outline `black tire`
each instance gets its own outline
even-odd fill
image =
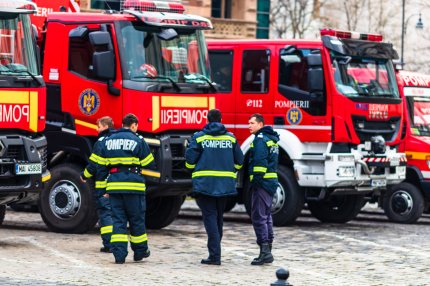
[[[94,188],[92,183],[83,183],[80,179],[80,175],[82,168],[74,164],[61,164],[51,169],[52,179],[48,181],[40,195],[39,202],[39,209],[43,220],[51,231],[65,233],[85,233],[94,227],[98,219],[95,206],[94,195]]]
[[[224,210],[224,212],[230,212],[235,206],[237,202],[237,196],[232,196],[234,197],[228,197],[226,203]]]
[[[308,207],[312,215],[316,218],[322,222],[335,223],[345,223],[355,218],[358,214],[363,206],[364,195],[334,195],[325,200],[321,201],[308,201]]]
[[[385,213],[390,221],[407,224],[416,222],[420,218],[423,213],[424,209],[424,199],[422,194],[420,190],[414,185],[409,183],[403,182],[388,189],[384,197],[383,202],[383,208]]]
[[[3,222],[5,217],[6,207],[5,205],[0,205],[0,226],[1,226]]]
[[[150,229],[161,229],[171,224],[179,213],[182,204],[184,200],[184,196],[170,196],[166,197],[161,197],[147,198],[146,223],[146,227]]]
[[[283,226],[293,224],[299,215],[300,215],[304,205],[304,194],[301,190],[295,178],[292,170],[283,166],[279,166],[278,173],[279,186],[276,193],[273,198],[272,211],[273,224],[276,226]],[[244,190],[244,203],[247,212],[249,216],[251,212],[251,193],[249,189],[249,183],[246,183]]]

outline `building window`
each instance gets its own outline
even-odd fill
[[[232,14],[232,0],[212,0],[211,9],[211,16],[214,18],[225,18],[230,19]]]
[[[91,0],[91,9],[111,10],[121,11],[120,10],[120,0]]]
[[[257,27],[256,38],[267,39],[269,38],[270,15],[270,1],[264,0],[258,0],[257,5]]]
[[[241,90],[244,93],[267,93],[268,91],[269,84],[270,50],[244,50],[243,53],[242,69]]]

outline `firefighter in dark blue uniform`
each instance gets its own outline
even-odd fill
[[[94,144],[93,151],[89,159],[89,163],[86,167],[81,175],[81,178],[83,182],[94,176],[95,178],[95,189],[96,207],[99,218],[100,230],[103,246],[100,250],[102,252],[110,252],[110,242],[113,224],[112,223],[110,202],[109,204],[109,198],[104,196],[105,192],[106,184],[107,171],[102,168],[97,164],[100,157],[101,150],[105,140],[113,131],[113,121],[111,117],[107,116],[97,119],[97,129],[99,136],[98,141]]]
[[[252,265],[262,265],[266,263],[272,263],[274,259],[271,252],[273,239],[274,239],[273,226],[271,211],[273,197],[278,186],[277,170],[279,149],[277,142],[279,141],[279,134],[273,130],[271,126],[264,126],[264,117],[260,114],[253,114],[249,119],[249,131],[256,136],[251,145],[249,161],[249,168],[252,196],[251,217],[254,229],[257,239],[257,243],[260,247],[260,255],[251,262]]]
[[[99,163],[104,166],[109,172],[106,185],[106,191],[110,199],[113,223],[113,231],[111,239],[111,249],[115,258],[115,263],[120,264],[124,263],[128,252],[127,248],[128,242],[127,222],[129,223],[130,229],[130,239],[131,247],[134,252],[134,261],[140,261],[150,255],[147,240],[145,221],[146,202],[145,195],[146,187],[144,177],[141,172],[141,168],[154,168],[155,165],[154,158],[148,146],[141,136],[137,135],[138,120],[136,116],[132,114],[127,114],[123,119],[123,127],[107,138],[102,149],[102,153]]]
[[[208,236],[208,240],[207,244],[209,253],[209,258],[200,260],[202,264],[221,265],[221,241],[223,233],[223,215],[227,197],[237,195],[236,186],[236,171],[242,167],[243,161],[243,154],[234,135],[228,132],[223,124],[221,124],[221,113],[218,109],[213,109],[208,112],[208,123],[202,131],[195,133],[185,154],[186,160],[186,167],[192,170],[193,192],[196,198],[196,201],[202,212],[204,225]]]

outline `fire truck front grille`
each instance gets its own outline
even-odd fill
[[[39,148],[38,151],[41,157],[42,169],[43,172],[47,170],[47,158],[48,156],[47,147],[41,147],[43,148]]]
[[[395,139],[399,131],[400,121],[400,117],[393,117],[388,120],[384,121],[369,120],[363,116],[352,116],[352,120],[354,127],[354,129],[361,142],[370,141],[371,137],[379,135],[383,137],[386,142],[390,142]]]
[[[185,166],[185,148],[183,143],[177,144],[174,143],[170,145],[172,157],[172,177],[176,179],[185,179],[190,177],[190,175]]]
[[[19,160],[26,160],[25,152],[24,147],[23,145],[10,145],[7,147],[7,151],[4,157],[7,158]]]
[[[7,174],[13,174],[14,168],[14,164],[12,163],[10,164],[1,164],[0,167],[0,176]]]

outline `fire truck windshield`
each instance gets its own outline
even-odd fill
[[[408,113],[410,117],[411,127],[411,131],[413,135],[420,136],[430,136],[430,88],[414,87],[404,87],[404,92],[407,102]]]
[[[35,45],[32,36],[32,28],[30,22],[29,14],[17,14],[13,17],[7,16],[6,17],[0,16],[0,76],[12,76],[16,75],[33,77],[38,74]]]
[[[369,59],[357,57],[345,56],[340,56],[336,55],[332,51],[332,68],[337,89],[341,93],[348,97],[380,97],[399,98],[399,97],[394,70],[391,64],[388,60],[380,59]]]
[[[208,55],[202,30],[193,30],[176,28],[173,36],[167,37],[159,35],[163,28],[149,27],[137,22],[121,22],[119,42],[122,67],[124,78],[133,81],[155,82],[194,83],[208,83],[209,72]]]

